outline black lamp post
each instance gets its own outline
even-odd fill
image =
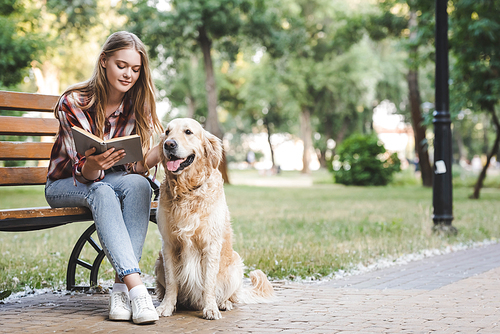
[[[448,62],[448,21],[447,6],[448,0],[436,0],[436,31],[435,38],[436,58],[435,81],[435,110],[433,114],[434,131],[435,135],[434,142],[434,168],[433,191],[433,220],[434,222],[433,231],[448,234],[457,234],[456,228],[451,225],[453,219],[452,210],[452,163],[451,159],[452,149],[451,120],[449,110],[449,96],[448,81],[449,77]]]

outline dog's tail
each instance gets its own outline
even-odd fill
[[[155,263],[155,292],[157,297],[159,301],[162,301],[164,297],[165,293],[165,289],[166,285],[165,280],[165,272],[164,268],[162,252],[160,250],[159,255]]]
[[[274,294],[274,290],[266,275],[260,270],[255,270],[249,273],[252,285],[242,288],[239,292],[237,297],[239,302],[247,304],[261,303],[265,303],[272,302],[275,296]]]

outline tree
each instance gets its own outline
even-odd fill
[[[426,138],[426,127],[422,109],[421,89],[419,85],[419,70],[429,59],[429,47],[425,48],[433,41],[434,7],[433,2],[421,0],[388,0],[378,3],[382,13],[371,18],[368,30],[372,39],[379,40],[390,36],[394,36],[403,40],[408,53],[408,70],[406,78],[408,84],[410,113],[415,139],[416,152],[421,170],[422,184],[427,187],[431,187],[433,182],[433,173],[430,162],[428,150],[429,145]]]
[[[20,0],[0,0],[0,38],[0,86],[11,86],[20,82],[27,73],[31,61],[37,58],[44,50],[43,36],[34,32],[33,21],[29,18],[38,16],[38,10],[24,7]]]
[[[117,15],[106,0],[83,0],[79,1],[61,0],[50,0],[46,1],[28,0],[22,2],[17,0],[0,0],[0,21],[2,28],[0,32],[0,85],[11,85],[20,83],[23,77],[30,79],[34,78],[39,92],[49,94],[60,94],[60,83],[67,86],[86,79],[90,76],[99,48],[101,44],[115,25]],[[27,71],[31,67],[30,73]]]
[[[331,101],[337,87],[334,83],[339,75],[335,70],[335,58],[343,55],[363,37],[363,26],[361,17],[350,10],[349,5],[342,1],[296,1],[297,10],[288,18],[284,18],[289,26],[290,36],[289,40],[294,42],[296,46],[283,56],[281,73],[284,81],[299,104],[301,112],[300,116],[301,134],[304,145],[302,173],[309,173],[309,155],[313,148],[312,135],[313,117],[318,107],[338,104],[340,101]]]
[[[49,94],[58,94],[67,87],[81,81],[87,80],[91,74],[101,46],[111,31],[120,29],[123,21],[107,0],[49,0],[41,4],[39,17],[33,20],[37,23],[37,30],[47,36],[47,49],[43,56],[36,62],[32,62],[32,70],[36,78],[39,92]],[[35,5],[38,1],[31,0]]]
[[[281,132],[293,132],[291,125],[299,114],[298,106],[294,98],[282,81],[276,65],[276,60],[270,57],[266,54],[256,63],[252,62],[246,63],[246,67],[234,74],[238,77],[244,78],[243,83],[237,90],[236,94],[242,104],[240,108],[236,107],[230,108],[233,110],[243,110],[237,114],[246,116],[252,125],[260,130],[264,128],[266,132],[271,153],[272,169],[278,169],[274,157],[274,147],[271,138],[273,134]]]
[[[320,162],[326,167],[326,154],[328,147],[327,142],[332,138],[338,146],[343,140],[354,132],[366,134],[372,133],[373,129],[372,121],[373,113],[373,107],[383,100],[389,97],[396,101],[404,90],[402,84],[404,80],[399,71],[402,66],[401,54],[387,41],[375,43],[365,36],[361,41],[350,48],[346,53],[332,58],[329,71],[320,74],[317,79],[324,80],[326,84],[315,106],[314,113],[317,119],[316,123],[315,146],[316,150],[320,152],[318,156]],[[332,148],[331,153],[336,155],[336,149]]]
[[[179,110],[179,114],[186,117],[195,119],[201,123],[205,123],[206,117],[207,104],[206,97],[206,91],[204,85],[205,77],[203,65],[195,54],[192,54],[190,58],[184,58],[178,59],[174,67],[172,62],[156,59],[153,64],[157,71],[155,84],[159,91],[159,99],[167,98],[172,108]]]
[[[223,138],[223,130],[217,116],[218,95],[212,54],[214,50],[214,45],[217,44],[216,50],[228,56],[229,59],[234,59],[241,43],[240,37],[244,33],[250,38],[265,38],[273,23],[274,16],[266,9],[267,2],[260,0],[221,0],[203,1],[173,0],[168,11],[157,11],[157,1],[148,1],[140,0],[134,3],[127,3],[122,11],[129,16],[129,25],[132,30],[145,39],[146,43],[153,47],[153,56],[158,51],[160,57],[165,58],[172,57],[176,63],[182,58],[190,58],[197,48],[201,51],[206,75],[205,82],[207,105],[207,114],[205,124],[206,129],[221,139]],[[224,160],[220,168],[226,183],[230,182],[227,172],[227,164]]]
[[[456,61],[452,72],[454,80],[451,93],[455,96],[463,96],[461,107],[464,109],[468,107],[466,103],[470,103],[477,111],[484,111],[489,114],[495,127],[496,135],[493,145],[487,156],[486,163],[483,168],[474,187],[474,191],[470,198],[478,199],[492,157],[498,154],[500,143],[500,124],[496,110],[500,101],[500,44],[498,40],[500,33],[500,0],[463,0],[454,2],[454,7],[450,17],[452,36],[450,43]]]

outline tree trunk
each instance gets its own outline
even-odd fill
[[[218,120],[217,109],[217,91],[211,55],[211,49],[212,43],[205,31],[204,27],[201,27],[199,31],[199,40],[204,59],[204,65],[206,76],[206,81],[205,85],[207,94],[208,112],[205,124],[205,129],[216,136],[223,141],[223,132]],[[225,154],[225,150],[223,150],[223,159],[219,167],[219,169],[226,184],[230,184],[227,169],[227,162]]]
[[[419,161],[423,186],[428,187],[432,187],[433,178],[428,151],[428,143],[426,137],[426,128],[423,124],[423,117],[421,111],[421,104],[417,77],[419,73],[415,70],[410,70],[407,77],[409,89],[412,124],[415,138],[415,146]]]
[[[489,125],[487,120],[485,116],[485,121],[481,123],[483,123],[483,132],[482,130],[483,137],[482,152],[486,154],[488,152],[489,144],[488,131],[486,130],[489,126]]]
[[[271,142],[271,139],[272,131],[271,131],[269,123],[266,117],[264,119],[264,124],[267,130],[267,137],[270,149],[271,155],[272,165],[272,169],[275,170],[276,168],[274,156],[274,151],[273,146]]]
[[[312,138],[311,119],[310,110],[307,108],[303,108],[301,114],[301,123],[300,121],[302,138],[304,144],[303,157],[303,165],[302,174],[310,174],[311,172],[309,167],[310,161],[310,156],[309,154],[311,150],[312,146]]]
[[[415,64],[418,57],[418,46],[411,47],[409,52],[410,68],[407,78],[409,89],[410,108],[415,140],[416,152],[418,156],[423,186],[428,187],[432,187],[433,183],[433,171],[430,163],[428,151],[428,143],[426,137],[426,128],[423,124],[423,118],[421,110],[421,101],[418,83],[418,65]],[[414,41],[417,37],[418,25],[416,12],[411,9],[410,14],[409,25],[410,35],[409,37],[410,41]]]
[[[323,150],[319,150],[319,153],[317,155],[320,165],[321,168],[326,168],[328,167],[327,164],[326,154],[327,150],[325,149]]]
[[[474,191],[470,198],[475,199],[479,199],[480,195],[480,191],[483,186],[484,180],[486,177],[487,170],[489,167],[492,157],[497,154],[500,144],[500,124],[493,107],[489,111],[492,115],[492,119],[495,125],[496,129],[496,136],[495,141],[493,147],[488,155],[487,154],[487,159],[485,165],[482,170],[474,187]]]

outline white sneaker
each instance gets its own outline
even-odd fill
[[[156,310],[154,306],[150,295],[147,292],[146,294],[142,294],[136,297],[132,301],[132,318],[134,323],[138,324],[151,323],[157,321],[159,318]]]
[[[124,292],[112,292],[109,301],[109,320],[123,320],[127,321],[131,319],[132,315],[131,305],[130,304],[130,300],[128,294]]]

